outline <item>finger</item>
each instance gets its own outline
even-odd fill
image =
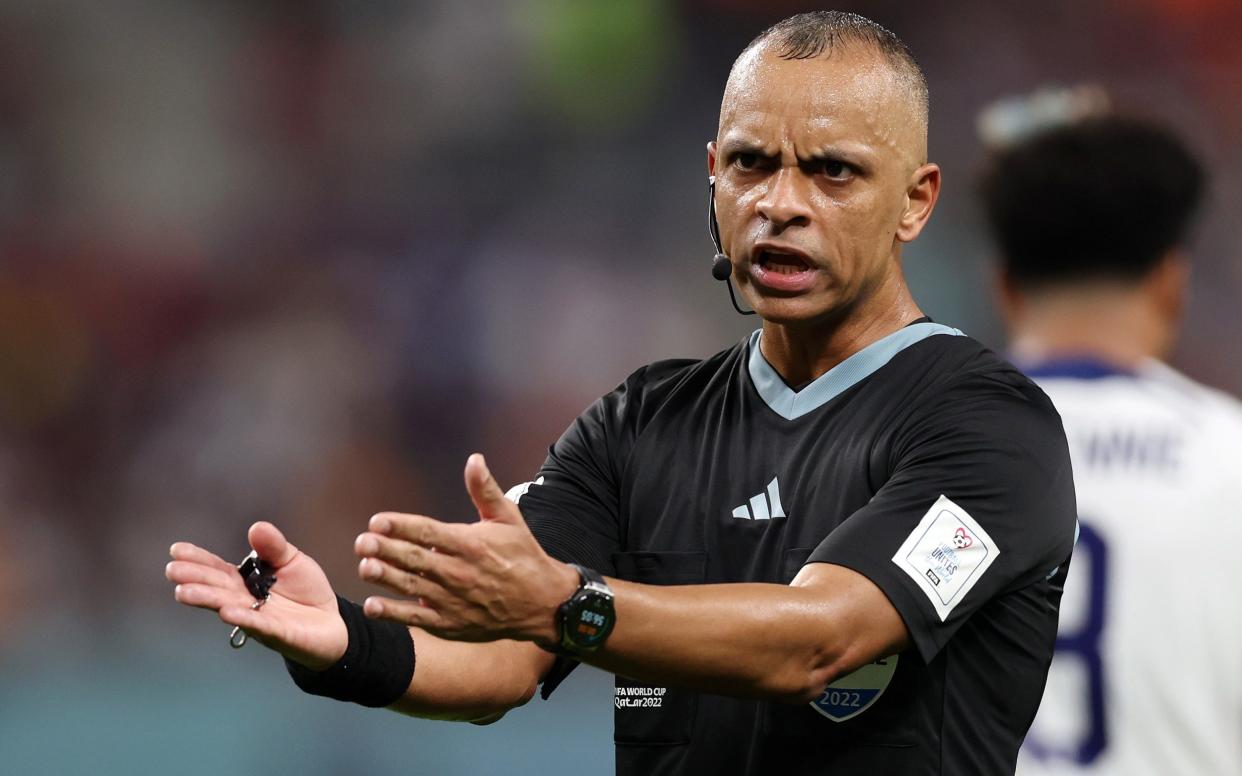
[[[438,628],[443,625],[442,618],[436,611],[413,601],[401,601],[375,596],[371,596],[366,599],[363,606],[364,612],[368,617],[393,621],[403,624],[425,628]]]
[[[475,542],[467,525],[446,523],[426,516],[395,513],[379,513],[371,518],[368,525],[374,533],[456,555],[466,554],[474,549]]]
[[[239,626],[252,635],[271,635],[273,627],[271,617],[263,613],[261,609],[257,610],[245,605],[231,605],[220,608],[219,615],[221,620],[231,625]]]
[[[434,607],[436,602],[445,601],[452,596],[445,588],[433,580],[423,576],[409,573],[377,559],[368,558],[361,561],[359,565],[359,576],[366,581],[380,585],[394,592],[405,596],[423,598]]]
[[[240,590],[244,587],[240,576],[235,569],[224,571],[214,567],[205,566],[201,564],[183,561],[173,561],[166,564],[165,575],[169,581],[180,584],[187,583],[200,583],[223,589]]]
[[[281,531],[272,524],[265,521],[260,521],[252,525],[248,532],[248,539],[251,546],[258,554],[263,559],[278,569],[286,565],[294,559],[298,553],[298,549],[285,538]]]
[[[373,534],[363,534],[356,542],[356,547],[365,558],[377,559],[397,571],[428,578],[451,590],[460,590],[473,586],[476,576],[473,566],[455,556],[407,542]],[[365,564],[360,564],[358,573],[362,574]],[[384,585],[388,586],[385,581],[368,579]],[[375,552],[365,552],[372,547]]]
[[[236,573],[236,567],[214,554],[189,542],[176,542],[170,548],[170,555],[174,560],[190,562],[212,567],[220,570]]]
[[[246,594],[227,590],[209,585],[194,583],[178,584],[174,590],[174,598],[180,603],[198,608],[214,610],[219,610],[224,607],[246,605],[246,599],[250,598]]]
[[[364,533],[355,540],[355,551],[361,558],[377,558],[410,573],[422,573],[433,563],[436,553],[433,549],[406,541],[374,533]]]
[[[478,512],[481,519],[501,522],[522,523],[521,513],[518,506],[504,497],[504,491],[495,480],[487,466],[483,455],[475,453],[468,458],[464,474],[466,488]]]

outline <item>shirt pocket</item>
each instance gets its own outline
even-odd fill
[[[779,582],[787,585],[791,583],[805,564],[815,548],[796,548],[785,550],[783,557]]]
[[[684,689],[654,685],[617,676],[614,703],[614,740],[617,745],[647,745],[664,746],[690,743],[697,711],[698,693]],[[617,578],[643,584],[664,585],[700,584],[705,581],[707,554],[700,551],[639,551],[613,554]]]
[[[887,713],[884,707],[864,710],[857,720],[835,722],[806,705],[765,702],[762,706],[764,735],[774,741],[779,740],[802,741],[798,746],[807,746],[806,742],[814,741],[823,752],[823,756],[846,757],[843,752],[860,747],[863,753],[872,747],[894,748],[893,757],[905,757],[908,751],[913,753],[916,740],[907,723],[893,717],[890,703]],[[815,547],[786,549],[783,554],[778,582],[789,585],[804,566]],[[896,694],[895,688],[906,683],[900,675],[894,675],[885,692]],[[913,767],[909,770],[893,770],[904,774],[920,772]],[[883,724],[872,724],[876,717],[884,717]],[[885,699],[881,697],[875,701],[877,705]],[[921,752],[909,756],[923,756]]]

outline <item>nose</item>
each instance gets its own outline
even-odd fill
[[[765,193],[756,202],[756,211],[759,216],[771,223],[775,231],[779,232],[791,226],[809,226],[813,212],[809,200],[806,179],[797,168],[783,167],[769,178],[770,183]]]

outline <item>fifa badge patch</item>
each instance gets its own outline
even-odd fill
[[[842,722],[860,714],[874,704],[884,692],[896,671],[898,656],[892,655],[866,665],[828,685],[820,697],[810,704],[815,711],[835,722]]]
[[[982,576],[999,555],[999,550],[984,529],[961,507],[942,494],[892,557],[892,561],[913,580],[927,596],[941,620],[945,620]]]

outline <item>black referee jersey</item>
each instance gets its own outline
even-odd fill
[[[759,353],[759,333],[703,361],[663,361],[641,369],[587,410],[562,436],[519,504],[538,540],[552,556],[634,582],[660,585],[745,582],[789,583],[805,563],[826,562],[853,568],[881,587],[904,619],[915,646],[833,682],[813,704],[797,705],[732,698],[616,678],[615,703],[616,772],[621,776],[671,774],[884,774],[959,776],[1012,774],[1017,753],[1041,697],[1055,639],[1059,601],[1075,536],[1076,520],[1070,461],[1059,417],[1044,394],[1003,359],[953,328],[920,321],[872,344],[795,393]],[[573,665],[561,663],[543,685],[545,698]]]

